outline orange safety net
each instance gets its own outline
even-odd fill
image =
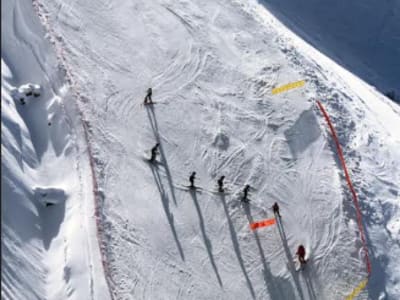
[[[250,226],[251,229],[254,230],[261,227],[265,227],[273,225],[276,223],[276,219],[274,218],[270,219],[268,219],[256,222],[251,223]]]
[[[362,220],[362,216],[357,195],[352,183],[347,167],[339,140],[333,125],[328,114],[326,110],[320,101],[317,101],[317,104],[323,115],[330,129],[334,142],[335,142],[339,158],[343,168],[345,175],[346,180],[350,190],[353,197],[353,201],[355,205],[357,221],[361,239],[362,241],[365,254],[367,272],[370,276],[371,272],[371,265],[369,257],[367,245],[364,230]]]

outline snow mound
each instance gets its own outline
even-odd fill
[[[82,128],[70,89],[66,84],[64,74],[60,69],[52,48],[46,39],[43,29],[33,10],[31,2],[2,1],[2,56],[1,60],[2,72],[1,106],[2,136],[2,178],[1,187],[2,223],[2,247],[1,298],[6,300],[23,299],[103,299],[108,296],[97,240],[97,228],[92,217],[94,213],[93,188],[88,161],[82,136]],[[43,200],[57,205],[46,207],[42,205]]]
[[[213,146],[217,147],[222,150],[227,150],[229,147],[229,136],[225,134],[227,133],[221,132],[219,132],[215,137],[213,142]]]
[[[20,86],[17,88],[12,88],[11,90],[11,94],[14,100],[19,101],[23,104],[25,104],[25,99],[26,99],[32,96],[36,98],[37,97],[39,97],[41,93],[41,89],[40,85],[36,84],[28,83],[29,84],[24,84]]]
[[[46,206],[46,205],[50,204],[52,205],[65,203],[67,196],[64,190],[60,188],[50,187],[34,187],[33,189],[34,199],[38,202]]]

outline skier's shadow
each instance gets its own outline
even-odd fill
[[[304,279],[306,284],[310,300],[316,300],[317,298],[315,292],[315,290],[312,283],[311,279],[306,269],[305,272],[303,274]]]
[[[280,218],[277,218],[277,222],[276,222],[278,229],[280,237],[281,238],[284,249],[288,262],[288,267],[291,274],[294,280],[296,287],[296,288],[301,299],[304,299],[303,292],[300,283],[299,278],[299,274],[296,272],[292,256],[288,245],[287,240],[286,234],[282,225],[281,220]]]
[[[214,271],[217,278],[218,282],[221,287],[223,286],[214,258],[212,252],[212,247],[211,242],[207,237],[205,228],[204,221],[199,204],[197,199],[196,190],[191,188],[190,193],[192,198],[194,202],[199,219],[199,223],[203,238],[204,242],[206,246],[209,258]]]
[[[169,206],[169,202],[167,194],[166,195],[161,179],[156,167],[157,166],[151,165],[151,170],[153,174],[154,178],[155,181],[160,194],[164,210],[170,226],[179,252],[182,260],[185,260],[183,250],[178,238],[177,233],[175,228],[173,215],[170,211]]]
[[[174,187],[171,174],[169,168],[165,153],[161,142],[161,138],[159,132],[158,125],[153,105],[145,105],[149,120],[156,140],[159,144],[160,157],[162,165],[164,166],[169,186],[174,204],[177,205],[177,204]]]
[[[225,198],[225,194],[221,193],[221,198],[224,209],[227,219],[233,245],[239,264],[244,276],[249,290],[253,299],[255,299],[255,294],[254,289],[246,271],[242,257],[236,233],[232,221],[230,217]]]
[[[274,281],[274,277],[273,277],[269,267],[267,264],[263,249],[257,231],[253,230],[254,237],[261,257],[261,262],[263,266],[263,271],[264,281],[270,296],[271,296],[271,299],[293,299],[293,295],[288,297],[284,296],[291,292],[287,290],[283,294],[281,287],[276,285]],[[243,203],[243,207],[245,211],[249,224],[253,223],[253,218],[251,214],[250,207],[250,203]],[[303,299],[301,292],[300,294],[302,299]]]

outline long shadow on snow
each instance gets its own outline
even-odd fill
[[[196,191],[194,190],[190,190],[190,193],[196,207],[197,215],[198,213],[200,227],[202,234],[204,242],[206,246],[209,258],[213,268],[219,284],[222,288],[223,285],[216,265],[213,256],[212,251],[212,247],[211,243],[206,234],[205,228],[204,221],[199,204],[197,198]]]
[[[288,245],[287,240],[286,234],[282,225],[280,219],[278,219],[277,225],[280,236],[288,262],[288,264],[289,270],[294,280],[296,287],[298,293],[301,299],[304,299],[303,292],[300,283],[299,278],[299,274],[296,272],[292,256]]]
[[[159,144],[159,148],[161,156],[161,162],[163,165],[165,169],[168,182],[172,197],[172,198],[174,202],[176,206],[177,204],[174,187],[171,174],[169,168],[165,153],[162,145],[157,122],[156,117],[153,106],[151,105],[146,105],[148,117],[156,140]]]
[[[290,284],[286,284],[276,283],[276,279],[272,274],[268,265],[267,264],[263,249],[257,232],[253,231],[255,239],[260,255],[263,268],[264,281],[270,296],[271,296],[271,299],[295,299],[295,295],[294,290],[290,288]],[[243,206],[249,223],[252,224],[253,220],[250,209],[250,205],[245,203]],[[296,282],[297,289],[298,289],[300,297],[304,300],[301,290],[301,288],[299,292],[299,286]]]
[[[153,174],[156,184],[160,194],[164,210],[170,226],[179,252],[182,260],[185,260],[183,251],[177,235],[177,233],[175,228],[173,214],[170,212],[169,207],[169,202],[167,194],[166,194],[159,174],[155,166],[151,164],[151,170]]]
[[[226,203],[225,196],[222,192],[221,194],[221,198],[224,208],[225,213],[228,221],[229,231],[230,229],[231,238],[236,255],[239,262],[239,264],[244,276],[249,290],[253,299],[255,299],[255,295],[253,287],[251,282],[246,271],[241,254],[241,253],[236,233],[231,219],[228,210]]]
[[[304,272],[303,270],[303,277],[306,284],[309,297],[310,300],[317,300],[318,298],[316,297],[315,290],[313,286],[312,280],[309,274],[307,268]]]
[[[62,223],[65,217],[65,198],[60,203],[52,206],[46,207],[41,207],[40,205],[38,209],[40,218],[42,221],[43,239],[43,243],[46,250],[48,250],[52,241],[58,234]]]

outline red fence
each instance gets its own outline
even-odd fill
[[[361,211],[359,205],[358,197],[353,186],[346,164],[344,159],[343,152],[341,147],[335,130],[333,126],[329,116],[323,105],[322,105],[320,101],[317,101],[318,106],[324,116],[327,123],[329,127],[336,146],[339,158],[345,174],[346,180],[353,197],[353,201],[356,209],[357,221],[359,229],[360,235],[363,245],[363,249],[365,253],[365,257],[368,276],[371,272],[371,265],[368,252],[362,220],[362,216]]]

